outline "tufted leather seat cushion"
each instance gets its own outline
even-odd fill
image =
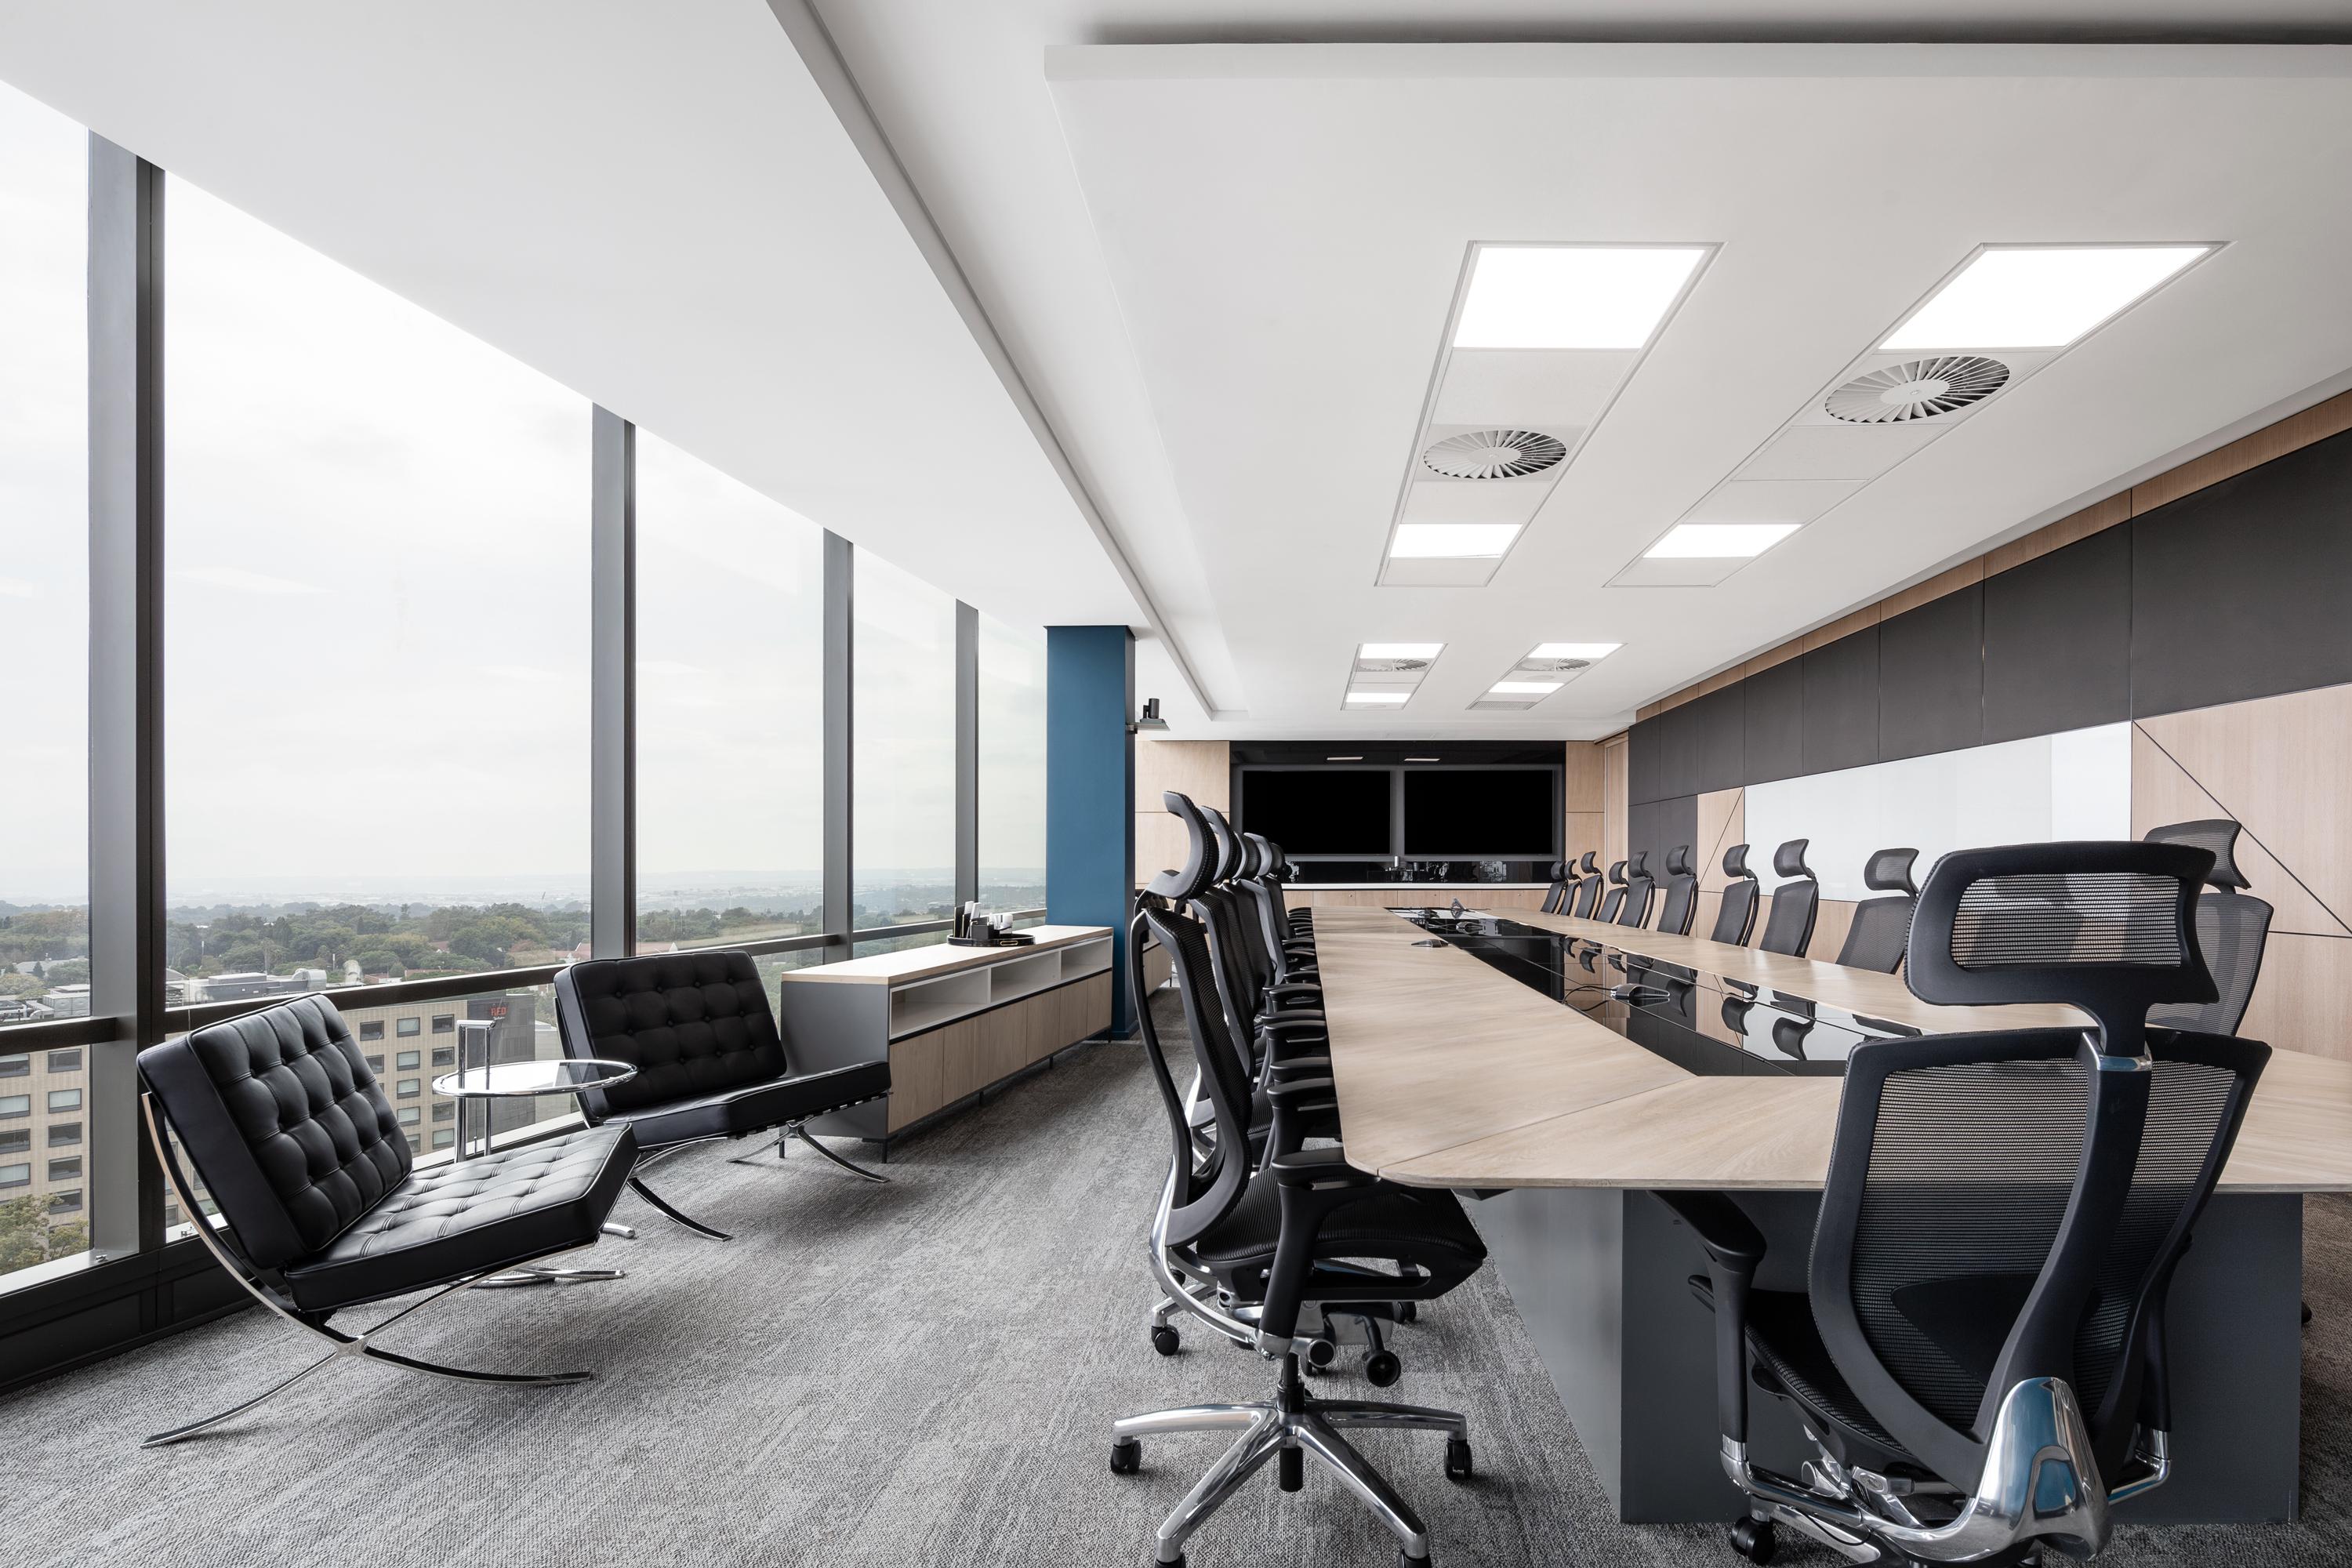
[[[883,1059],[806,1075],[793,1075],[755,964],[750,954],[730,949],[574,963],[555,977],[558,1018],[568,1056],[627,1060],[639,1068],[635,1079],[608,1090],[582,1095],[590,1119],[626,1121],[635,1129],[640,1148],[650,1150],[702,1138],[745,1135],[877,1098],[889,1090],[889,1065]]]
[[[322,1248],[398,1185],[411,1170],[412,1154],[391,1104],[380,1089],[338,1011],[321,997],[305,997],[205,1027],[140,1052],[139,1067],[239,1244],[256,1266],[269,1269]]]
[[[317,1254],[283,1269],[297,1304],[322,1311],[376,1300],[596,1241],[635,1160],[635,1136],[626,1126],[605,1126],[446,1164],[420,1168]]]
[[[680,1142],[719,1136],[739,1136],[826,1113],[884,1096],[891,1087],[888,1062],[877,1060],[651,1108],[616,1113],[635,1129],[640,1143],[649,1149]]]

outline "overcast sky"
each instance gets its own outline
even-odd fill
[[[587,874],[589,404],[542,375],[176,178],[166,191],[167,877],[174,901],[277,887],[309,897],[470,880],[574,892]],[[814,868],[820,863],[819,527],[644,432],[639,440],[640,859],[646,887]],[[8,327],[0,345],[0,658],[11,678],[0,719],[0,899],[79,898],[84,886],[86,686],[83,222],[86,142],[79,128],[0,85],[0,280]],[[861,551],[857,588],[857,878],[952,864],[953,614],[949,597]],[[984,639],[982,863],[1006,868],[1044,865],[1043,634],[989,626]]]

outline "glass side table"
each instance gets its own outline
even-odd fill
[[[492,1135],[490,1109],[496,1100],[577,1094],[586,1089],[615,1086],[635,1077],[637,1068],[626,1062],[597,1058],[530,1059],[497,1063],[488,1061],[490,1028],[487,1021],[467,1020],[460,1022],[459,1069],[433,1079],[432,1091],[457,1100],[456,1158],[462,1162],[480,1157],[489,1150]],[[617,1268],[568,1268],[530,1265],[476,1281],[475,1289],[613,1280],[626,1277]],[[608,1221],[602,1226],[603,1233],[634,1240],[634,1227]],[[469,1112],[479,1107],[478,1136]],[[480,1062],[468,1065],[478,1044]]]

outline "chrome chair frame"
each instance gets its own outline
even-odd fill
[[[145,1437],[142,1448],[158,1447],[184,1440],[249,1412],[335,1360],[348,1358],[372,1360],[421,1373],[459,1381],[518,1386],[562,1385],[592,1381],[594,1374],[587,1370],[538,1374],[497,1373],[443,1365],[388,1351],[373,1342],[376,1336],[412,1313],[457,1291],[485,1284],[530,1264],[506,1265],[442,1285],[357,1335],[330,1327],[324,1315],[307,1311],[278,1295],[226,1241],[201,1207],[171,1145],[153,1093],[141,1094],[142,1117],[165,1179],[202,1245],[250,1297],[278,1318],[330,1343],[328,1352],[256,1396],[202,1419]],[[544,1277],[619,1278],[619,1271],[550,1271]],[[538,1256],[551,1257],[578,1248],[568,1247]]]
[[[665,1217],[693,1233],[723,1242],[733,1239],[732,1235],[693,1218],[657,1194],[641,1180],[642,1173],[672,1155],[706,1143],[731,1141],[752,1134],[716,1134],[671,1143],[641,1155],[633,1167],[627,1185]],[[794,1137],[831,1163],[856,1176],[876,1184],[889,1184],[889,1177],[859,1166],[818,1142],[806,1131],[805,1119],[779,1124],[774,1148],[779,1162],[786,1158],[786,1140]],[[730,1156],[728,1163],[749,1165],[764,1163],[756,1156]],[[851,1104],[863,1104],[883,1096],[873,1096]],[[828,1115],[847,1106],[826,1111]]]

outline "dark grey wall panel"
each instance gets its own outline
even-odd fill
[[[1696,795],[1685,795],[1633,805],[1628,814],[1628,852],[1647,851],[1649,873],[1663,885],[1666,851],[1674,847],[1694,843],[1696,831]]]
[[[1982,585],[1973,584],[1879,623],[1879,749],[1882,761],[1975,746],[1982,740]]]
[[[2116,526],[1990,578],[1984,583],[1983,742],[1988,743],[2123,721],[2131,713],[2132,542],[2128,528]]]
[[[1630,730],[1628,739],[1628,793],[1630,805],[1654,801],[1661,795],[1661,758],[1662,725],[1657,719],[1638,721]]]
[[[1698,731],[1696,793],[1705,793],[1740,787],[1746,781],[1744,764],[1744,696],[1738,682],[1696,700],[1690,704]]]
[[[1660,776],[1656,795],[1663,799],[1695,794],[1697,789],[1698,726],[1692,703],[1683,703],[1661,715]]]
[[[1802,771],[1809,773],[1843,769],[1878,762],[1879,668],[1877,627],[1874,626],[1802,655]]]
[[[1743,679],[1744,783],[1757,784],[1795,776],[1804,772],[1802,717],[1803,678],[1801,659],[1790,659]]]
[[[2137,717],[2352,681],[2352,431],[2296,451],[2144,514],[2124,530],[2132,535],[2131,580],[2130,712]]]

